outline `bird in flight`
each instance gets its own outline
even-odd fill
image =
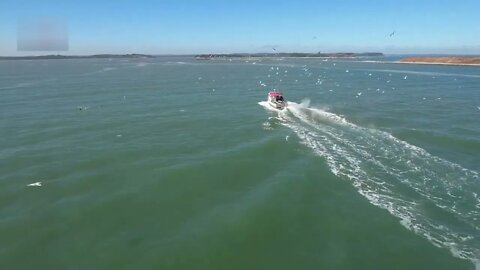
[[[390,33],[389,36],[390,37],[394,36],[396,32],[397,31],[394,31]]]

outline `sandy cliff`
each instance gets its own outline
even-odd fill
[[[476,56],[444,56],[440,57],[411,57],[405,58],[400,60],[401,63],[412,63],[433,64],[440,64],[463,65],[480,65],[480,57]]]

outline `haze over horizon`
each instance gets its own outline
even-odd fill
[[[100,3],[90,0],[81,2],[52,0],[46,4],[30,0],[20,1],[5,0],[0,3],[0,56],[11,56],[51,54],[82,55],[106,53],[121,54],[127,53],[166,54],[234,53],[272,52],[272,48],[282,52],[328,52],[349,51],[356,52],[375,51],[390,54],[480,54],[480,20],[477,15],[480,5],[478,1],[463,1],[459,3],[448,1],[381,1],[314,1],[267,1],[257,2],[249,0],[237,3],[214,0],[201,3],[192,0],[182,1],[130,1]],[[65,22],[66,35],[68,39],[68,50],[18,50],[19,26],[24,18],[54,18]]]

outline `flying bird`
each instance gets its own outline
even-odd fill
[[[390,37],[394,36],[396,32],[397,31],[394,31],[390,33],[389,36]]]
[[[42,183],[40,182],[37,182],[29,184],[26,186],[33,187],[41,187],[42,185]]]

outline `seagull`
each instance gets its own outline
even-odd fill
[[[35,182],[33,183],[26,185],[30,187],[35,187],[33,186],[37,187],[41,187],[42,185],[42,183],[40,182]]]
[[[404,79],[405,81],[407,78],[407,76],[405,76]]]
[[[389,36],[390,37],[394,36],[396,32],[397,31],[394,31],[390,33]]]

